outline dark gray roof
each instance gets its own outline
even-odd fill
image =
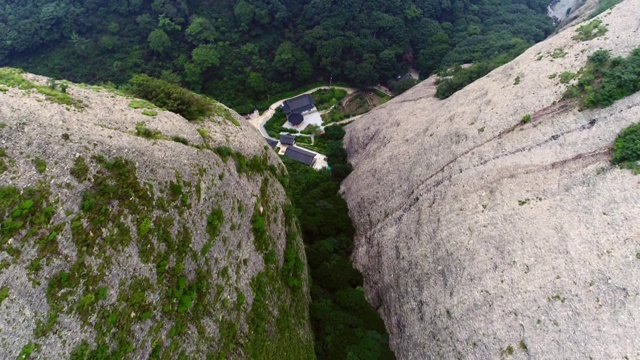
[[[285,101],[283,103],[283,110],[286,115],[293,113],[299,113],[310,110],[314,107],[314,103],[313,99],[309,94],[305,94]]]
[[[311,166],[314,162],[315,154],[297,147],[289,146],[285,152],[285,156]]]
[[[401,76],[398,76],[396,80],[397,82],[401,82],[407,80],[413,80],[412,74],[408,73]]]
[[[265,138],[265,139],[269,145],[270,147],[275,148],[276,145],[277,147],[278,141],[267,138]]]
[[[295,141],[295,137],[291,135],[282,134],[280,137],[280,141],[282,144],[289,145],[293,145]]]
[[[304,121],[304,117],[302,114],[298,113],[292,113],[288,116],[288,120],[292,125],[296,126],[300,124]]]

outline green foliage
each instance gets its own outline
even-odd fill
[[[232,353],[248,351],[250,336],[240,332],[235,324],[243,322],[248,309],[243,296],[237,295],[239,305],[230,307],[228,299],[235,299],[237,294],[230,268],[223,270],[219,277],[211,273],[213,267],[192,240],[192,222],[184,216],[176,216],[174,209],[180,210],[191,185],[176,174],[177,180],[155,191],[152,185],[138,181],[136,167],[132,162],[122,158],[109,159],[95,155],[91,160],[77,159],[72,170],[84,183],[79,212],[66,214],[67,221],[59,224],[50,223],[56,210],[48,204],[49,192],[44,188],[28,188],[0,187],[0,251],[18,259],[19,249],[12,247],[8,240],[14,238],[14,244],[34,243],[35,254],[30,252],[26,267],[29,278],[39,279],[38,271],[52,260],[65,263],[55,239],[69,227],[75,253],[74,262],[48,276],[45,284],[48,312],[35,318],[34,336],[40,338],[55,332],[62,313],[74,317],[95,334],[92,344],[82,343],[72,350],[71,359],[117,359],[133,357],[138,351],[135,337],[139,335],[153,340],[153,352],[160,358],[179,358],[186,355],[181,344],[186,338],[195,339],[202,345],[189,355],[202,358],[206,354],[226,347],[225,359]],[[305,293],[293,294],[278,266],[281,262],[275,261],[271,266],[265,302],[271,315],[262,342],[275,359],[280,354],[292,354],[291,358],[310,358],[300,354],[312,351],[310,338],[301,330],[308,326]],[[136,248],[141,261],[157,269],[154,277],[125,276],[118,284],[104,283],[117,255],[129,246]],[[217,237],[224,220],[223,208],[214,206],[207,220],[206,230],[212,240]],[[261,157],[255,157],[259,160],[244,159],[244,171],[266,168]],[[213,319],[217,324],[223,344],[204,325],[204,319]],[[285,333],[277,343],[270,342],[272,330],[277,327]],[[164,328],[168,330],[167,342],[157,341],[157,333]],[[272,304],[287,304],[276,316],[271,309]],[[226,283],[220,284],[213,283],[219,278]],[[234,160],[242,158],[233,152]],[[307,275],[303,270],[298,280]],[[280,321],[280,314],[288,316]],[[87,173],[90,165],[91,176]],[[8,292],[8,287],[0,292]]]
[[[80,156],[75,158],[73,167],[70,169],[70,173],[78,182],[82,182],[87,180],[90,168],[86,162],[84,157]]]
[[[564,71],[560,76],[560,83],[565,84],[569,83],[572,79],[573,80],[577,75],[578,74],[567,71]]]
[[[331,88],[325,89],[318,90],[311,94],[311,95],[314,100],[316,108],[320,111],[329,109],[331,107],[339,103],[347,94],[346,90],[335,88]]]
[[[30,359],[32,354],[35,353],[33,352],[40,349],[40,345],[30,342],[22,348],[20,353],[16,359],[17,360],[23,360]]]
[[[565,57],[568,53],[563,49],[561,48],[556,48],[550,56],[554,59],[561,58]]]
[[[325,133],[321,136],[323,137],[327,140],[331,140],[338,141],[343,139],[346,134],[345,130],[342,126],[338,126],[332,125],[334,126],[326,126],[324,129]]]
[[[214,242],[220,231],[221,227],[224,222],[225,218],[222,209],[218,206],[212,210],[207,219],[207,223],[206,230],[209,236],[208,240],[201,250],[201,256],[205,256],[213,245]]]
[[[81,101],[77,100],[66,94],[66,86],[64,87],[64,91],[58,89],[54,86],[47,86],[37,85],[23,78],[21,70],[9,68],[0,68],[0,84],[25,90],[34,89],[39,93],[45,96],[46,99],[52,102],[64,105],[68,105],[81,110],[84,106]]]
[[[214,150],[222,159],[226,163],[230,157],[234,160],[236,166],[236,170],[239,174],[244,173],[258,173],[269,170],[268,159],[265,152],[261,157],[254,156],[248,159],[240,152],[234,151],[230,148],[225,146],[220,146]]]
[[[54,212],[54,208],[48,202],[49,190],[41,187],[35,188],[26,188],[21,191],[14,187],[9,186],[7,187],[0,187],[0,227],[0,249],[7,249],[5,245],[11,237],[24,228],[29,229],[27,236],[36,234],[41,230],[47,227]]]
[[[514,349],[512,345],[508,345],[504,351],[505,354],[510,356],[514,354]]]
[[[4,300],[9,296],[9,287],[5,285],[5,286],[0,287],[0,306]]]
[[[210,239],[215,239],[219,233],[221,227],[224,221],[224,215],[221,208],[219,206],[211,211],[208,217],[207,222],[207,226],[206,230],[210,237]]]
[[[530,114],[526,114],[526,115],[522,117],[521,122],[523,124],[529,123],[531,120],[531,116]]]
[[[621,131],[614,143],[612,155],[612,161],[614,164],[618,164],[626,168],[634,169],[635,173],[640,173],[640,123],[635,124],[630,126]]]
[[[46,171],[47,165],[46,161],[38,157],[36,157],[32,161],[35,167],[36,171],[40,173],[44,173]]]
[[[218,51],[216,46],[211,44],[205,45],[200,45],[193,50],[191,54],[192,60],[201,72],[202,71],[215,66],[218,66],[220,62],[220,55]]]
[[[525,46],[517,49],[514,52],[496,57],[488,61],[484,61],[476,63],[468,67],[464,68],[458,66],[451,70],[443,73],[444,78],[437,83],[436,97],[440,99],[445,99],[474,81],[484,76],[494,69],[506,63],[517,56],[521,52],[525,50]]]
[[[586,24],[582,25],[576,30],[577,34],[573,38],[574,40],[583,41],[588,41],[593,39],[604,35],[608,30],[606,25],[602,24],[602,20],[598,19],[595,19]]]
[[[327,144],[327,162],[331,169],[331,174],[334,181],[340,182],[350,174],[352,170],[352,165],[348,161],[347,157],[347,153],[343,146],[342,140],[330,140]]]
[[[9,165],[6,162],[1,156],[0,159],[0,175],[9,169]]]
[[[412,79],[406,79],[401,81],[395,82],[390,82],[389,84],[391,89],[395,95],[398,95],[403,93],[414,86],[418,83],[418,80]]]
[[[173,141],[184,144],[185,145],[189,145],[189,143],[187,139],[179,136],[173,136],[172,139]]]
[[[57,321],[58,317],[58,313],[49,311],[45,322],[43,322],[39,319],[36,320],[36,328],[34,331],[34,335],[38,338],[43,337],[50,333],[53,329]]]
[[[430,0],[390,2],[379,0],[276,2],[272,4],[260,0],[204,2],[172,1],[66,1],[44,4],[40,1],[30,0],[12,4],[9,15],[0,18],[0,63],[18,64],[32,72],[59,76],[78,82],[109,80],[122,85],[137,71],[160,77],[163,71],[177,75],[177,80],[245,112],[257,107],[264,110],[264,101],[271,103],[294,89],[306,88],[309,83],[346,82],[361,87],[384,83],[402,73],[411,53],[419,71],[426,76],[434,71],[456,64],[477,63],[541,40],[554,31],[552,21],[546,14],[547,0],[519,2],[501,0],[470,3],[461,0],[443,1]],[[68,59],[80,59],[71,65]]]
[[[254,296],[252,305],[247,317],[249,325],[249,334],[246,349],[247,358],[276,360],[281,359],[313,359],[312,346],[308,338],[299,332],[292,324],[300,324],[300,318],[307,319],[306,302],[302,293],[294,293],[297,303],[293,302],[288,306],[284,304],[277,308],[277,316],[272,308],[273,304],[282,301],[282,296],[287,296],[288,291],[280,285],[280,280],[278,276],[278,271],[274,269],[273,265],[268,265],[266,270],[256,275],[251,282],[251,288]]]
[[[514,81],[514,85],[519,85],[521,81],[520,77],[518,76],[517,76]]]
[[[230,147],[222,146],[215,148],[215,152],[221,157],[224,162],[227,162],[228,158],[232,156],[234,152]]]
[[[228,109],[223,105],[218,103],[214,105],[213,111],[217,116],[221,117],[230,122],[236,126],[240,126],[240,123],[236,120]]]
[[[251,220],[252,226],[252,231],[254,235],[254,244],[257,250],[261,252],[265,252],[268,250],[270,242],[269,237],[266,230],[266,218],[260,215],[259,209],[256,209],[255,213]]]
[[[132,92],[136,96],[149,101],[157,106],[179,114],[189,120],[195,120],[212,115],[212,106],[206,99],[179,86],[159,79],[155,79],[145,75],[134,75],[129,82],[132,88]]]
[[[136,126],[136,135],[139,136],[151,139],[156,139],[160,138],[161,134],[160,132],[156,130],[152,130],[144,126],[144,123],[137,123]]]
[[[273,116],[263,125],[269,136],[273,138],[279,139],[280,133],[284,132],[289,133],[298,133],[298,130],[284,128],[283,125],[287,122],[287,118],[282,109],[279,106],[275,111]]]
[[[149,35],[147,39],[149,46],[152,50],[156,52],[161,53],[168,51],[171,46],[171,40],[167,34],[163,30],[159,29],[154,29]]]
[[[283,279],[288,286],[295,291],[298,291],[302,289],[302,273],[305,267],[303,261],[299,256],[297,247],[295,246],[295,242],[298,237],[297,232],[289,232],[287,235],[287,239],[284,256],[284,263],[282,269]]]
[[[306,245],[306,251],[313,282],[312,292],[311,319],[314,325],[316,355],[318,359],[395,359],[394,354],[390,351],[384,324],[374,309],[367,303],[362,290],[362,275],[353,268],[349,260],[352,248],[352,238],[355,232],[348,214],[347,205],[339,193],[339,183],[333,181],[330,172],[325,170],[317,171],[295,161],[284,158],[290,177],[287,190],[296,208],[284,211],[300,214],[299,218]],[[285,274],[295,267],[296,262],[291,251],[285,250]],[[341,146],[340,140],[342,134],[336,133],[335,147]]]
[[[208,130],[199,128],[197,130],[199,134],[202,138],[203,140],[207,140],[209,138],[209,134]]]
[[[579,98],[583,106],[587,108],[604,107],[611,105],[616,101],[632,94],[640,90],[640,48],[637,48],[626,58],[619,57],[611,59],[608,50],[598,50],[590,57],[578,80],[577,84],[570,86],[564,94],[564,98]]]
[[[10,87],[16,87],[24,90],[32,88],[34,85],[27,80],[22,77],[23,71],[18,69],[6,68],[0,68],[0,84]]]
[[[150,219],[149,218],[145,218],[140,224],[138,228],[138,235],[141,239],[142,238],[148,234],[151,229],[153,225]]]
[[[154,117],[155,116],[158,114],[157,111],[154,110],[144,109],[142,112],[143,115],[148,116]]]
[[[72,222],[71,226],[72,234],[72,239],[80,251],[90,251],[97,246],[108,246],[116,250],[125,247],[131,239],[128,228],[120,221],[125,211],[137,216],[136,226],[140,227],[144,234],[144,230],[148,225],[150,215],[146,209],[152,209],[152,196],[147,188],[141,185],[138,181],[134,164],[130,161],[120,158],[110,161],[103,157],[98,156],[93,159],[100,166],[92,177],[91,187],[85,190],[82,196],[81,208],[83,216],[87,218],[87,225],[83,226],[81,221]],[[110,241],[101,244],[96,240],[102,236],[110,237]],[[117,211],[107,211],[115,201],[119,204]],[[145,251],[143,258],[149,255],[149,251]]]
[[[139,108],[146,109],[152,109],[156,108],[156,106],[150,102],[145,100],[138,99],[134,99],[127,105],[131,108],[136,109],[141,109]]]

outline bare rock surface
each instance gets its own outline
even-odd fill
[[[156,116],[143,115],[143,110],[129,107],[133,100],[102,88],[69,84],[66,93],[84,106],[80,109],[56,103],[35,89],[0,86],[0,222],[0,358],[15,358],[22,354],[33,358],[62,359],[73,353],[79,358],[96,358],[110,353],[114,358],[215,358],[251,358],[256,351],[296,358],[313,357],[313,341],[308,319],[308,294],[305,268],[301,289],[291,290],[284,282],[282,272],[285,248],[293,249],[304,259],[303,245],[295,221],[284,214],[289,201],[277,178],[287,171],[256,130],[250,126],[221,115],[192,123],[176,114],[155,108]],[[34,85],[46,85],[45,77],[23,74]],[[138,136],[136,126],[152,130],[155,139]]]
[[[640,45],[640,0],[627,0],[599,16],[609,29],[605,35],[583,43],[574,39],[578,23],[527,50],[524,54],[443,101],[434,98],[435,87],[431,78],[348,126],[345,143],[355,170],[342,184],[357,231],[353,261],[363,273],[367,298],[381,313],[389,331],[392,348],[400,359],[611,359],[640,358],[640,177],[610,164],[609,149],[620,130],[640,120],[640,93],[626,98],[607,108],[581,111],[560,100],[567,85],[560,84],[559,75],[565,71],[577,72],[596,49],[610,49],[613,55],[625,56]],[[532,116],[531,123],[520,123],[526,113]]]

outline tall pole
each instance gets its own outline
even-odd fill
[[[330,76],[330,87],[332,84],[332,73]]]

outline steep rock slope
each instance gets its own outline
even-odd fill
[[[426,81],[350,125],[345,142],[355,170],[342,184],[357,231],[353,261],[363,273],[367,297],[380,311],[387,325],[393,350],[402,359],[498,358],[503,357],[553,359],[585,358],[606,359],[640,356],[640,228],[640,177],[610,165],[609,148],[620,130],[640,120],[640,93],[630,96],[607,108],[581,111],[560,100],[566,86],[558,80],[564,71],[576,72],[586,63],[587,57],[599,48],[610,49],[613,55],[625,56],[640,45],[640,0],[627,0],[600,16],[609,32],[588,42],[574,39],[579,23],[531,48],[514,61],[498,69],[442,102],[434,98],[434,81]],[[533,116],[528,124],[520,121],[527,113]]]
[[[291,262],[306,263],[296,220],[287,209],[291,205],[277,178],[287,171],[255,129],[238,122],[235,115],[216,103],[216,116],[191,123],[180,116],[105,89],[65,83],[66,93],[46,85],[46,78],[1,68],[0,84],[21,85],[0,87],[0,358],[15,358],[22,354],[38,358],[158,358],[313,358],[313,340],[308,321],[308,287],[305,270],[297,272]]]

